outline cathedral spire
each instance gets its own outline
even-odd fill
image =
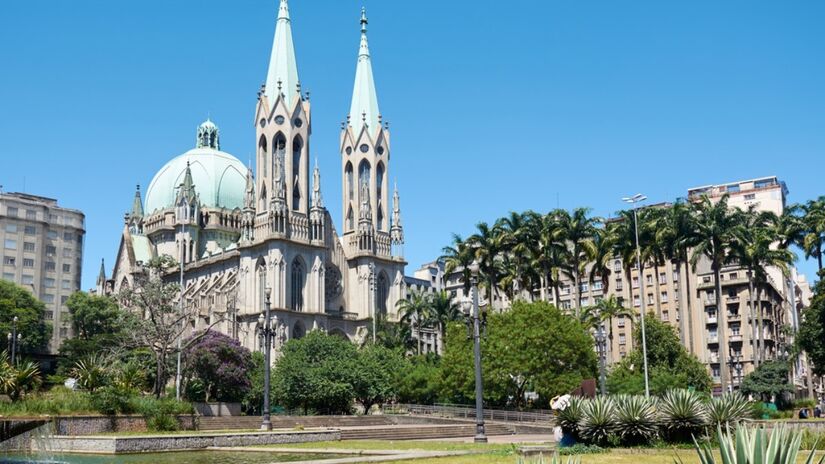
[[[101,263],[99,273],[97,280],[97,285],[100,286],[104,285],[106,280],[106,276],[105,269],[104,259],[101,259]]]
[[[299,82],[295,53],[293,43],[287,0],[280,0],[278,13],[270,60],[264,91],[271,106],[273,106],[279,94],[283,94],[286,103],[289,108],[298,96]]]
[[[132,209],[130,214],[132,218],[142,218],[144,214],[143,209],[142,200],[140,190],[140,184],[136,185],[136,189],[133,201]]]
[[[379,127],[379,109],[375,85],[372,72],[371,61],[367,37],[367,18],[365,8],[361,10],[361,36],[357,66],[349,119],[356,134],[360,132],[365,123],[371,131]]]

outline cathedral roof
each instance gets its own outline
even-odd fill
[[[246,187],[246,166],[232,155],[207,145],[192,149],[172,159],[157,172],[148,187],[143,210],[148,214],[174,206],[179,189],[187,181],[198,196],[202,207],[220,207],[231,209],[243,207]],[[191,178],[186,175],[188,168]],[[213,146],[218,146],[216,140]]]
[[[367,19],[365,9],[362,8],[361,25],[361,37],[353,92],[350,111],[350,122],[357,137],[360,132],[365,122],[371,132],[379,128],[379,110],[376,90],[372,72],[371,61],[367,38]]]
[[[283,93],[287,106],[291,108],[294,100],[297,96],[297,87],[299,83],[296,60],[292,36],[287,0],[281,0],[279,8],[268,71],[264,91],[271,105],[275,105],[279,92]]]

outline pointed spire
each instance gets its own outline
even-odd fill
[[[282,93],[289,108],[300,94],[294,90],[298,88],[299,83],[295,53],[293,43],[287,0],[280,0],[279,8],[268,71],[264,91],[272,106]]]
[[[320,184],[320,169],[319,169],[317,157],[316,156],[315,162],[315,166],[313,172],[313,184],[312,205],[313,209],[319,209],[323,208],[323,201],[321,193]]]
[[[397,186],[397,180],[394,186],[393,201],[392,229],[401,229],[402,225],[400,213],[400,199]]]
[[[97,280],[97,284],[100,285],[105,284],[106,278],[104,259],[101,259],[101,263],[99,273]]]
[[[192,204],[196,196],[195,186],[193,180],[191,170],[190,163],[187,159],[187,163],[183,182],[180,185],[180,189],[178,193],[178,203],[181,199],[185,199],[188,204]]]
[[[140,184],[136,185],[136,189],[130,216],[134,218],[142,218],[144,214],[143,209],[142,200],[140,190]]]
[[[379,110],[377,96],[373,76],[367,37],[367,20],[365,8],[362,8],[361,17],[361,37],[351,106],[348,119],[353,126],[354,132],[359,133],[365,123],[371,131],[380,127],[378,122]]]

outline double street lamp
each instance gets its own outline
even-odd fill
[[[266,286],[265,291],[264,314],[261,314],[258,319],[258,333],[263,337],[264,341],[265,366],[264,367],[264,393],[261,430],[268,431],[272,430],[270,414],[270,389],[271,367],[271,352],[273,329],[270,315],[271,309],[271,287]]]
[[[468,266],[471,276],[472,307],[466,311],[465,316],[467,317],[468,329],[471,329],[471,336],[473,340],[475,376],[476,433],[474,438],[474,442],[479,443],[485,443],[488,441],[486,436],[483,412],[483,390],[480,341],[481,331],[481,326],[486,324],[486,313],[483,322],[480,313],[478,294],[478,279],[480,267],[478,262],[475,260]]]
[[[634,222],[636,249],[636,259],[639,276],[640,290],[643,281],[643,269],[641,265],[641,256],[639,238],[638,224],[637,203],[644,201],[648,198],[641,194],[637,194],[631,197],[625,197],[621,199],[625,202],[632,204],[634,218]],[[649,398],[649,379],[646,340],[645,317],[645,307],[641,304],[640,311],[641,337],[642,343],[643,362],[645,389],[645,396]],[[640,291],[640,301],[644,300]],[[631,295],[632,293],[632,284],[631,286]]]
[[[12,321],[12,332],[7,334],[8,341],[8,345],[10,350],[11,361],[11,365],[14,366],[16,359],[19,355],[19,343],[22,339],[22,334],[17,332],[17,324],[19,319],[16,315]]]
[[[606,354],[607,348],[606,343],[607,339],[606,338],[604,325],[602,322],[599,326],[596,332],[596,339],[599,358],[600,379],[600,393],[603,397],[607,394],[606,389]]]

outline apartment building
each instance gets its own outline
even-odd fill
[[[60,207],[55,199],[22,193],[0,193],[0,243],[2,247],[2,279],[13,282],[28,289],[45,304],[44,319],[53,326],[53,333],[48,349],[50,353],[56,353],[62,341],[71,336],[70,316],[65,304],[70,294],[80,289],[85,228],[85,216],[81,211]]]

